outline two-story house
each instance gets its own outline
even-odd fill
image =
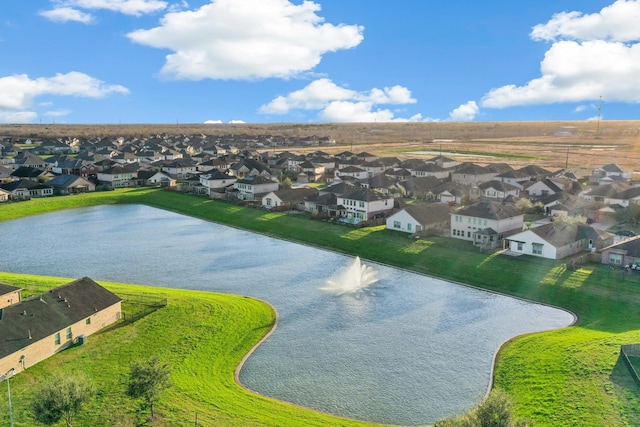
[[[487,200],[482,200],[467,207],[462,208],[451,213],[451,237],[463,240],[472,241],[476,245],[489,245],[494,246],[508,236],[516,233],[522,231],[524,222],[524,215],[514,206],[510,204]]]

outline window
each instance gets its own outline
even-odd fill
[[[91,319],[90,317],[86,319],[86,325],[90,325],[91,323]]]
[[[610,264],[617,265],[622,265],[622,255],[620,254],[615,254],[611,253],[609,258]]]
[[[412,230],[412,225],[413,224],[409,223],[407,225],[407,230],[410,231]]]
[[[68,327],[66,331],[66,338],[69,339],[67,340],[72,339],[72,331],[71,327]]]
[[[543,245],[541,244],[536,243],[532,243],[532,254],[541,255],[542,253],[542,249]]]
[[[471,237],[471,233],[469,230],[467,233],[467,237],[470,238]]]
[[[271,198],[267,198],[266,200],[266,204],[267,206],[271,206],[272,201]]]
[[[359,203],[359,207],[362,208],[366,207],[365,206],[365,205],[364,201],[360,201]]]
[[[54,341],[55,345],[60,345],[61,342],[60,333],[56,333],[54,337]]]
[[[394,228],[398,229],[401,228],[401,224],[400,221],[394,221],[393,225],[393,229]]]
[[[522,242],[517,242],[517,250],[522,252],[523,248],[524,243]]]

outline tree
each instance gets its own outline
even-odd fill
[[[157,356],[150,360],[136,362],[131,365],[127,390],[127,395],[134,398],[142,398],[145,404],[150,410],[150,416],[154,419],[154,405],[161,392],[170,386],[170,370],[168,364],[161,362]]]
[[[532,425],[528,420],[522,419],[515,419],[513,412],[513,407],[511,402],[506,394],[500,390],[494,389],[486,400],[478,406],[467,413],[459,416],[441,420],[435,423],[435,427],[528,427]]]
[[[83,376],[55,375],[43,383],[36,393],[32,408],[34,416],[38,421],[48,425],[52,425],[64,418],[67,426],[71,426],[72,418],[80,412],[82,405],[92,397],[95,391],[91,383]]]

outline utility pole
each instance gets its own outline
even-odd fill
[[[12,368],[0,378],[0,380],[2,380],[3,376],[7,383],[8,400],[9,414],[10,423],[10,427],[14,427],[13,413],[12,411],[11,394],[9,378],[15,374],[15,370],[16,369]]]
[[[601,115],[601,109],[602,99],[602,95],[600,95],[599,98],[598,110],[597,123],[596,135],[596,139],[599,139],[599,131]]]
[[[568,168],[569,151],[569,147],[567,147],[566,157],[565,168],[565,172]]]

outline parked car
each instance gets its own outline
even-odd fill
[[[633,237],[637,235],[638,234],[634,232],[629,230],[620,230],[614,233],[617,234],[615,235],[629,237]]]

